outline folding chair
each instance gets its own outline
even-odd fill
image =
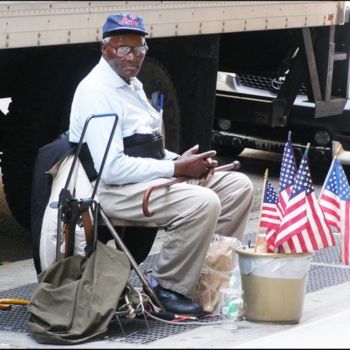
[[[100,219],[107,228],[119,249],[125,252],[130,262],[131,266],[141,281],[145,290],[155,305],[162,309],[163,308],[153,289],[140,269],[138,264],[118,233],[115,227],[126,227],[161,228],[156,222],[148,221],[143,223],[113,218],[109,218],[104,211],[99,202],[95,200],[95,197],[105,163],[116,127],[118,120],[118,116],[114,113],[110,114],[91,115],[86,121],[69,171],[64,187],[61,191],[57,205],[58,209],[58,221],[56,251],[56,261],[60,260],[62,256],[60,250],[62,242],[62,221],[67,220],[67,208],[74,206],[79,210],[75,213],[91,213],[94,219],[93,230],[94,243],[96,243]],[[95,118],[105,118],[114,116],[115,120],[109,138],[98,175],[94,185],[92,193],[89,198],[81,199],[74,198],[68,189],[73,173],[81,151],[83,142],[87,128],[91,120]],[[152,186],[147,189],[144,194],[142,206],[144,215],[148,217],[152,216],[154,212],[148,209],[148,204],[152,191],[163,187],[167,187],[173,184],[189,180],[188,176],[179,178],[173,179],[161,184]],[[238,169],[241,164],[237,161],[230,163],[216,168],[216,171]],[[73,254],[74,244],[70,246],[70,254]],[[87,215],[81,215],[83,220],[87,220]],[[89,224],[85,221],[84,226]],[[75,224],[77,218],[72,222]]]

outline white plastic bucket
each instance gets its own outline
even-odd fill
[[[247,320],[262,322],[285,323],[298,323],[302,314],[308,274],[313,253],[298,253],[294,254],[274,253],[255,253],[253,248],[248,248],[240,247],[237,251],[239,258],[239,262],[242,284],[244,304],[244,314]]]

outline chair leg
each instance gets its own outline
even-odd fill
[[[160,308],[164,310],[164,308],[158,298],[150,284],[140,269],[137,263],[126,246],[125,244],[116,231],[113,225],[108,218],[101,207],[99,207],[100,214],[102,219],[106,225],[115,240],[117,245],[121,250],[125,252],[130,262],[131,266],[140,279],[147,293],[155,304]]]
[[[122,227],[122,234],[124,234],[120,236],[130,252],[139,266],[142,262],[146,259],[150,252],[157,234],[158,228],[156,227]],[[118,228],[117,232],[120,232]]]
[[[133,257],[139,266],[146,259],[149,254],[151,250],[156,237],[158,231],[158,227],[150,227],[128,226],[114,226],[120,237],[123,241]],[[98,240],[105,244],[113,238],[108,229],[105,225],[100,225],[98,229]],[[118,245],[116,244],[116,245],[118,249]]]

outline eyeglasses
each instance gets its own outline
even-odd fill
[[[107,42],[103,42],[107,45],[114,49],[118,57],[123,58],[130,54],[130,52],[133,52],[137,57],[141,57],[145,56],[148,50],[149,49],[147,45],[145,44],[141,46],[129,47],[131,46],[123,46],[115,47],[111,45]]]

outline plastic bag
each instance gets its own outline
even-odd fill
[[[204,311],[209,312],[213,312],[218,309],[220,302],[220,288],[234,288],[241,289],[240,270],[239,272],[238,256],[234,250],[240,246],[241,246],[241,242],[235,238],[223,236],[218,234],[214,234],[205,259],[198,282],[192,295],[194,300],[203,306]]]

